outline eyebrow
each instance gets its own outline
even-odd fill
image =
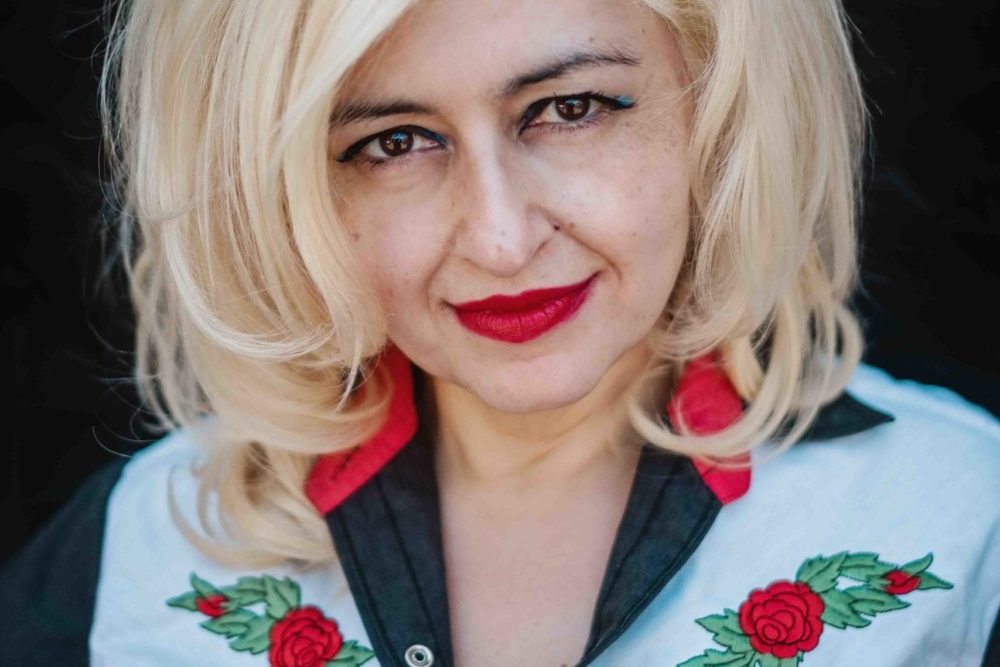
[[[513,77],[503,84],[494,95],[497,100],[511,97],[526,87],[548,80],[559,78],[580,70],[610,65],[641,66],[641,60],[636,56],[621,48],[613,47],[608,49],[596,48],[578,50],[559,56],[540,65],[531,70]],[[417,114],[431,114],[435,111],[432,107],[414,100],[403,98],[383,101],[369,100],[345,103],[337,106],[331,115],[330,126],[375,119],[387,116],[410,113]]]

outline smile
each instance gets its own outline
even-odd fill
[[[459,322],[473,333],[504,342],[521,343],[538,337],[572,317],[587,300],[597,272],[582,282],[566,286],[527,291],[516,295],[496,295],[483,300],[471,301],[453,305]]]

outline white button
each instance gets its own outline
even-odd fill
[[[434,659],[433,654],[429,648],[423,645],[416,644],[410,646],[406,651],[404,655],[405,660],[408,667],[431,667],[434,663]]]

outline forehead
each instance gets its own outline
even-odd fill
[[[374,89],[389,94],[403,91],[429,99],[436,95],[450,95],[457,92],[492,97],[501,92],[500,85],[544,61],[592,47],[596,51],[636,54],[643,60],[671,59],[669,32],[661,19],[642,3],[630,0],[419,0],[360,61],[346,82],[345,91],[361,93]]]

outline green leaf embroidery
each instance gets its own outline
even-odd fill
[[[187,609],[191,611],[197,611],[196,600],[198,596],[196,592],[188,592],[169,599],[166,602],[169,606]]]
[[[796,580],[809,584],[810,588],[817,593],[822,593],[833,588],[836,584],[837,579],[840,575],[842,565],[847,555],[846,551],[827,558],[820,556],[805,561],[796,574]]]
[[[919,574],[920,582],[917,587],[917,590],[936,589],[949,589],[953,588],[953,585],[928,572],[925,571]]]
[[[840,629],[848,627],[864,627],[869,625],[870,621],[861,616],[853,607],[854,598],[844,591],[837,589],[831,589],[822,595],[825,605],[821,618],[824,623]]]
[[[337,667],[344,667],[360,665],[373,657],[374,653],[371,649],[357,644],[357,640],[352,640],[344,643],[340,651],[338,652],[333,661],[326,663]]]
[[[297,585],[289,579],[280,581],[272,577],[268,577],[264,579],[265,588],[264,599],[267,605],[267,614],[273,618],[277,619],[282,617],[291,609],[299,606],[299,590]]]
[[[933,561],[933,555],[930,553],[919,559],[914,560],[900,566],[899,569],[911,575],[920,573],[927,569]]]
[[[220,590],[229,598],[233,605],[238,606],[248,606],[264,600],[266,590],[264,579],[260,577],[245,577],[238,578],[236,585],[224,587]]]
[[[780,659],[772,655],[766,654],[757,654],[758,664],[761,667],[798,667],[802,654],[800,653],[790,658],[784,659]]]
[[[756,653],[742,654],[735,654],[728,651],[719,651],[715,649],[707,649],[703,655],[692,658],[679,664],[677,667],[715,667],[719,666],[730,667],[750,667],[756,656]]]
[[[777,663],[772,663],[778,667],[798,667],[803,657],[803,653],[801,652],[790,658],[782,659],[777,659]],[[767,657],[773,657],[772,655]]]
[[[242,635],[247,631],[249,622],[257,616],[251,612],[241,609],[237,609],[214,618],[204,621],[200,625],[206,629],[218,634],[224,635],[228,638],[238,637]]]
[[[856,586],[844,590],[853,600],[852,606],[856,611],[869,615],[902,609],[909,606],[909,603],[903,601],[896,596],[878,589],[867,586]]]
[[[737,653],[744,653],[753,651],[749,640],[740,628],[737,613],[730,609],[726,609],[722,615],[713,615],[697,619],[697,623],[705,627],[708,631],[713,633],[713,639],[719,644]]]
[[[866,582],[875,577],[880,577],[893,569],[891,564],[879,561],[877,554],[868,552],[861,552],[847,555],[841,567],[841,575],[858,581]]]
[[[201,597],[207,597],[221,592],[213,585],[206,580],[202,579],[192,572],[190,576],[190,583],[195,592]]]
[[[258,654],[267,650],[270,644],[269,634],[274,622],[274,621],[265,615],[263,616],[257,616],[248,622],[246,631],[239,637],[230,643],[230,647],[237,651],[247,651],[253,654]]]

